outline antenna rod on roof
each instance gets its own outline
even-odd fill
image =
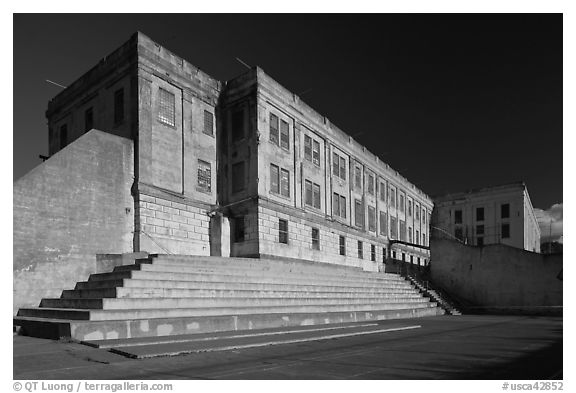
[[[47,79],[45,81],[49,83],[53,84],[62,88],[67,88],[67,87],[57,83]]]
[[[246,63],[239,58],[237,56],[235,59],[247,68],[250,69],[252,68]]]

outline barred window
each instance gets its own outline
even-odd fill
[[[279,219],[279,242],[284,244],[288,244],[288,221],[283,219]]]
[[[345,158],[341,157],[337,153],[333,153],[333,174],[343,180],[346,180],[346,163]]]
[[[355,203],[355,225],[358,227],[363,227],[364,223],[364,210],[362,202],[356,198]]]
[[[159,104],[158,119],[160,122],[173,127],[175,126],[175,94],[161,88],[159,90]]]
[[[384,202],[386,201],[386,187],[385,183],[381,182],[380,185],[380,200]]]
[[[420,210],[419,206],[415,204],[414,210],[415,212],[415,217],[418,222],[420,219]]]
[[[412,216],[412,201],[409,200],[408,203],[408,215],[411,216]]]
[[[389,195],[390,197],[390,203],[391,207],[396,208],[396,190],[394,189],[390,189]]]
[[[213,115],[210,111],[204,110],[204,126],[203,133],[209,135],[213,135],[213,131],[214,123]]]
[[[400,220],[399,226],[400,234],[400,240],[402,241],[406,241],[406,223],[404,220]]]
[[[211,164],[208,162],[202,160],[198,160],[198,175],[197,182],[198,190],[201,191],[211,193]]]
[[[278,117],[274,114],[270,112],[270,141],[278,146],[279,142],[279,121]]]
[[[245,162],[243,161],[232,165],[232,192],[234,193],[239,192],[245,189]]]
[[[305,135],[304,146],[304,156],[306,160],[311,161],[312,161],[312,138],[307,135]]]
[[[116,125],[120,123],[124,120],[124,92],[123,88],[120,89],[115,91],[114,96],[114,124]]]
[[[363,242],[361,241],[359,241],[357,242],[358,246],[358,257],[359,259],[363,259]]]
[[[280,147],[284,149],[289,150],[289,125],[286,121],[282,120],[281,119],[280,136]]]
[[[369,194],[374,195],[375,193],[375,180],[373,175],[371,174],[369,174],[368,179],[368,192]]]
[[[371,261],[376,261],[376,246],[373,244],[371,244]]]
[[[368,227],[369,231],[374,232],[376,231],[376,212],[374,207],[370,206],[368,206]]]
[[[315,166],[320,166],[320,145],[318,141],[314,140],[313,141],[312,160]]]
[[[355,186],[357,189],[361,189],[362,187],[362,171],[361,167],[357,166],[355,166]]]
[[[380,234],[383,235],[387,235],[387,215],[386,213],[381,211],[380,214]]]
[[[339,238],[339,249],[340,255],[346,256],[346,240],[344,236],[340,235]]]
[[[270,164],[270,176],[271,182],[270,189],[271,187],[271,192],[278,193],[280,192],[279,183],[280,185],[279,178],[279,167],[273,164]]]
[[[319,250],[320,248],[320,232],[318,228],[312,228],[311,232],[312,248],[316,250]]]

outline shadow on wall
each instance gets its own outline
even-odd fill
[[[430,272],[432,282],[469,306],[467,312],[474,312],[537,314],[561,314],[563,302],[562,291],[562,255],[545,255],[531,252],[504,245],[490,245],[482,247],[467,246],[453,240],[443,239],[431,239],[431,267]]]

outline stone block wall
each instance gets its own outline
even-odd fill
[[[181,197],[165,195],[161,197],[159,192],[139,192],[138,213],[135,220],[140,242],[140,250],[152,253],[187,254],[200,255],[210,255],[210,245],[209,228],[210,224],[209,209],[193,203]]]

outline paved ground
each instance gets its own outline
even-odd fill
[[[562,318],[507,316],[468,316],[454,317],[438,317],[403,320],[403,325],[422,327],[411,329],[296,343],[137,360],[127,358],[104,349],[97,349],[74,343],[66,343],[20,336],[14,336],[14,379],[253,379],[505,379],[562,379],[562,351],[563,337]],[[382,321],[377,324],[383,329],[399,326],[399,321]]]

